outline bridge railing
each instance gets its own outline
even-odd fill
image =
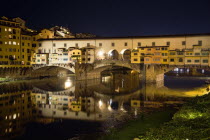
[[[34,69],[38,69],[43,67],[52,66],[57,66],[67,68],[74,68],[75,66],[71,63],[65,64],[59,63],[57,64],[34,64],[32,65]]]

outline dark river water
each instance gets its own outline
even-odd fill
[[[145,84],[139,80],[137,73],[128,70],[109,73],[104,73],[102,79],[98,80],[75,81],[73,76],[68,77],[21,81],[0,84],[0,140],[13,139],[27,139],[38,139],[36,140],[48,139],[69,140],[78,137],[91,137],[91,139],[96,139],[96,136],[100,133],[106,133],[110,128],[115,127],[129,120],[136,118],[143,112],[150,111],[168,106],[176,107],[181,105],[185,99],[199,95],[202,95],[207,93],[209,85],[205,84],[205,82],[209,77],[193,77],[165,76],[165,81],[155,84]]]

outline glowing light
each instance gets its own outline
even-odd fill
[[[103,104],[103,103],[100,99],[98,103],[99,104],[99,108],[101,108]]]
[[[103,56],[104,52],[103,51],[99,51],[98,54],[99,56]]]
[[[13,114],[13,119],[16,119],[17,115],[15,114]]]
[[[135,108],[134,115],[137,116],[137,108]]]
[[[72,82],[68,79],[65,83],[65,89],[66,89],[72,86]]]
[[[110,106],[112,103],[112,99],[110,99]]]
[[[179,68],[176,68],[173,70],[178,72],[179,70]]]
[[[110,111],[112,111],[112,109],[110,105],[108,107],[109,112]]]

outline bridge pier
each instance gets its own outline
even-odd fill
[[[141,72],[140,77],[143,82],[148,83],[155,83],[160,85],[164,85],[164,75],[165,67],[163,67],[155,65],[140,65]]]

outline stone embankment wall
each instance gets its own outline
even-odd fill
[[[18,79],[31,79],[43,77],[47,76],[63,76],[67,74],[68,74],[68,70],[63,69],[61,68],[49,67],[41,68],[37,70],[33,70],[33,68],[31,67],[23,67],[19,68],[0,68],[0,78],[4,80],[0,81],[0,82],[5,81],[10,81]]]

